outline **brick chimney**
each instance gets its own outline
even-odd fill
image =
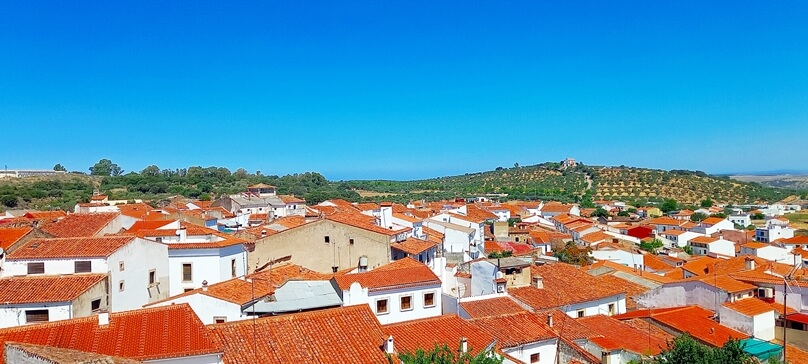
[[[538,275],[534,275],[532,278],[531,284],[534,288],[543,289],[543,279],[542,277]]]

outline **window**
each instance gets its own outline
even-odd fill
[[[330,236],[324,236],[324,242],[326,243],[330,243]]]
[[[217,324],[219,324],[227,322],[227,318],[223,316],[214,316],[214,322]]]
[[[87,273],[91,272],[91,261],[75,261],[74,264],[74,272],[77,273]]]
[[[96,312],[100,310],[101,306],[101,300],[100,298],[91,301],[91,310],[94,312]]]
[[[540,355],[539,353],[535,353],[530,355],[530,362],[531,364],[535,363],[539,363],[540,361]]]
[[[162,239],[164,238],[161,237],[156,237],[156,242],[161,243],[162,243]]]
[[[154,270],[150,270],[148,273],[149,284],[155,284],[156,282],[156,271]]]
[[[431,307],[435,306],[434,297],[435,297],[435,293],[431,292],[429,293],[425,293],[424,296],[424,306],[427,307]]]
[[[193,288],[185,288],[184,287],[183,292],[188,292],[193,291]]]
[[[352,237],[350,240],[349,238],[349,243],[350,245],[354,245],[354,240]]]
[[[400,299],[400,310],[403,311],[411,310],[412,308],[412,296],[408,295],[409,296],[401,296]]]
[[[616,314],[615,309],[615,304],[610,304],[609,303],[608,308],[609,315],[614,315]]]
[[[231,277],[235,278],[237,275],[236,263],[236,259],[231,259]]]
[[[388,313],[388,300],[386,299],[380,299],[376,301],[376,313],[379,314],[384,314]]]
[[[28,263],[27,266],[27,274],[44,274],[44,262],[40,262],[36,263]]]
[[[124,271],[124,263],[123,261],[119,261],[119,271]]]
[[[585,311],[583,310],[578,310],[576,314],[577,317],[580,318],[584,317]]]
[[[191,263],[183,263],[182,266],[182,278],[183,282],[191,282],[192,280],[192,267]]]
[[[125,284],[123,280],[122,280],[120,281],[119,282],[119,291],[122,292],[125,290]]]
[[[39,310],[29,310],[25,311],[26,319],[26,323],[30,323],[49,322],[49,311],[46,309],[41,309]]]

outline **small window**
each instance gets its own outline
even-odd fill
[[[92,271],[91,266],[91,261],[75,261],[74,264],[74,272],[77,273],[88,273]]]
[[[193,288],[185,288],[184,287],[183,292],[188,292],[193,291]]]
[[[124,261],[119,261],[119,271],[124,271]]]
[[[578,310],[576,314],[577,317],[580,318],[584,317],[585,313],[585,311],[583,310]]]
[[[164,238],[161,237],[156,237],[156,242],[161,243],[162,243],[162,239]]]
[[[214,316],[214,322],[217,324],[219,324],[227,322],[227,318],[223,316]]]
[[[609,315],[614,315],[616,314],[615,309],[615,304],[610,304],[609,303],[608,308]]]
[[[384,314],[388,313],[388,300],[386,299],[381,299],[376,301],[376,313],[379,314]]]
[[[427,307],[431,307],[435,306],[434,297],[435,297],[435,293],[429,292],[431,293],[425,293],[424,296],[424,306]]]
[[[183,263],[182,266],[182,278],[183,282],[192,282],[192,267],[191,263]]]
[[[324,236],[324,242],[326,243],[330,243],[330,236]]]
[[[349,238],[349,243],[350,245],[354,245],[354,240],[352,237],[350,240]]]
[[[41,309],[39,310],[29,310],[25,311],[26,319],[26,323],[32,323],[49,322],[49,311],[46,309]]]
[[[40,262],[36,263],[28,263],[27,266],[27,274],[44,274],[44,262]]]
[[[96,312],[100,310],[101,306],[101,300],[100,298],[91,301],[91,310],[94,312]]]
[[[236,259],[231,259],[231,277],[235,278],[237,276],[237,272]]]
[[[150,285],[156,283],[156,272],[155,270],[150,270],[148,273],[149,283]]]
[[[125,290],[125,283],[122,279],[120,282],[119,280],[119,291],[122,292]]]
[[[407,295],[409,296],[401,296],[400,299],[400,310],[403,311],[411,310],[412,308],[412,296]]]
[[[539,353],[535,353],[530,355],[530,363],[532,364],[541,362],[540,361],[540,355]]]

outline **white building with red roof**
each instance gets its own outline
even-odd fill
[[[107,308],[108,298],[107,274],[89,274],[36,276],[9,277],[0,279],[0,328],[11,327],[88,316]]]
[[[380,322],[384,324],[406,321],[442,315],[441,296],[441,280],[429,267],[411,258],[405,258],[369,271],[351,274],[337,275],[332,278],[333,284],[338,287],[338,291],[345,306],[360,305],[369,305]]]
[[[169,285],[168,245],[132,236],[108,236],[102,237],[62,238],[50,239],[32,239],[7,256],[2,273],[2,277],[17,276],[67,275],[90,273],[107,274],[109,282],[108,308],[113,311],[123,311],[139,308],[148,303],[168,297]]]

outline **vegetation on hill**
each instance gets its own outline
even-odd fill
[[[270,184],[278,187],[278,193],[302,197],[312,204],[328,199],[338,198],[354,201],[366,200],[370,201],[387,200],[405,203],[411,200],[435,200],[484,195],[500,195],[507,199],[538,200],[555,200],[565,202],[580,202],[585,207],[594,207],[594,200],[621,200],[636,205],[656,203],[668,211],[685,206],[697,206],[707,200],[719,203],[761,203],[778,201],[789,195],[800,195],[799,191],[766,187],[756,183],[747,183],[697,172],[677,170],[665,171],[626,167],[597,167],[581,165],[564,169],[559,163],[547,163],[531,166],[499,167],[492,171],[412,181],[363,180],[357,181],[329,181],[319,173],[311,172],[282,176],[264,175],[260,172],[250,173],[243,169],[234,171],[221,167],[193,167],[178,169],[161,169],[154,164],[138,172],[123,173],[123,169],[108,159],[103,159],[89,168],[90,175],[75,172],[63,175],[0,180],[0,208],[71,209],[76,203],[88,202],[94,192],[105,194],[112,200],[142,199],[155,202],[177,195],[205,200],[243,191],[250,185],[258,183]]]

